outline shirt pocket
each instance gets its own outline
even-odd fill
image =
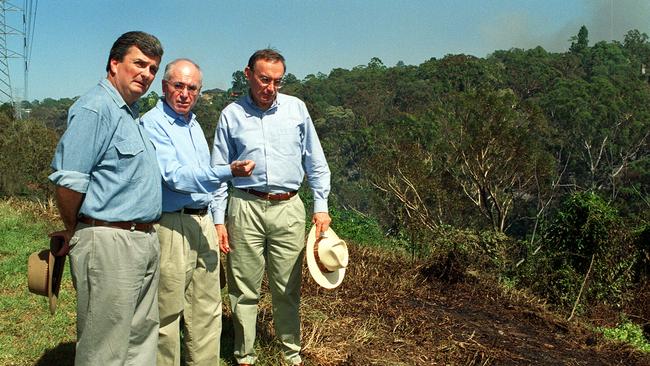
[[[300,156],[302,152],[300,127],[297,122],[293,122],[291,127],[279,128],[272,130],[273,145],[274,149],[279,155],[288,156]]]
[[[140,180],[144,176],[143,156],[144,156],[143,152],[145,148],[142,141],[133,139],[129,140],[125,140],[115,143],[115,147],[117,154],[117,165],[116,163],[118,179],[131,182]]]

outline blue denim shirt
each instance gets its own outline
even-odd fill
[[[232,178],[231,170],[229,165],[211,167],[209,148],[203,132],[193,113],[190,114],[189,122],[182,116],[176,113],[164,100],[160,100],[155,107],[142,116],[141,120],[151,139],[156,149],[157,158],[163,181],[162,196],[162,208],[164,212],[174,212],[184,207],[193,208],[201,208],[209,206],[212,200],[212,193],[219,187],[221,183]]]
[[[137,120],[138,113],[134,106],[129,106],[107,79],[102,79],[99,84],[77,100],[70,108],[68,114],[67,129],[58,144],[51,166],[55,171],[48,178],[55,184],[86,195],[78,213],[105,221],[125,221],[148,222],[157,220],[161,213],[161,182],[154,149],[144,129]]]
[[[314,197],[314,212],[328,212],[327,201],[330,189],[330,171],[312,121],[304,102],[295,97],[278,93],[275,101],[269,109],[264,111],[255,106],[250,96],[244,97],[226,107],[222,112],[216,129],[211,161],[213,165],[225,164],[234,160],[253,160],[256,164],[251,177],[235,177],[231,182],[236,188],[250,188],[264,192],[278,193],[298,190],[302,183],[305,173]],[[224,183],[215,194],[215,201],[212,206],[215,223],[224,223],[227,191],[227,187]]]

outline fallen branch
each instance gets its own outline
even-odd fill
[[[570,315],[567,321],[571,321],[574,315],[575,311],[577,307],[586,283],[591,271],[595,256],[595,254],[592,254],[591,262],[582,284],[575,302]]]

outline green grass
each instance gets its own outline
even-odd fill
[[[73,353],[75,337],[75,298],[68,269],[65,271],[56,314],[50,316],[47,298],[29,293],[27,283],[27,261],[30,253],[49,247],[48,232],[54,229],[54,225],[38,219],[32,215],[19,212],[4,201],[0,202],[0,365],[45,365],[49,364],[72,365],[72,360],[69,360]]]
[[[613,328],[600,327],[596,329],[603,333],[606,338],[630,344],[641,351],[650,353],[650,343],[644,338],[643,331],[639,325],[634,323],[623,317],[622,321],[617,327]]]
[[[67,260],[55,315],[50,315],[47,297],[36,295],[29,292],[27,282],[27,262],[30,254],[49,247],[48,232],[60,229],[60,223],[46,218],[48,214],[40,215],[43,208],[36,204],[0,200],[0,365],[12,366],[35,365],[50,365],[65,366],[74,364],[74,350],[76,339],[76,299]],[[258,339],[255,347],[259,357],[256,365],[261,366],[282,365],[282,354],[279,343],[274,339],[270,318],[270,295],[264,295],[260,303],[260,320],[258,324]],[[228,313],[224,318],[221,350],[223,366],[236,365],[233,354],[231,319]],[[223,297],[225,308],[229,307],[227,293],[224,288]],[[51,209],[48,216],[52,217]]]

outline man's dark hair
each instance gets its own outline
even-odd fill
[[[264,49],[256,51],[249,59],[248,66],[250,70],[254,70],[254,66],[257,61],[261,59],[267,61],[274,62],[281,61],[286,73],[286,66],[284,57],[277,51],[269,48],[270,49]]]
[[[110,62],[114,59],[120,62],[122,62],[130,47],[135,46],[145,55],[152,58],[162,58],[163,52],[163,48],[159,40],[154,36],[145,32],[139,31],[132,31],[123,34],[115,41],[110,51],[108,60],[105,71],[110,72]]]

